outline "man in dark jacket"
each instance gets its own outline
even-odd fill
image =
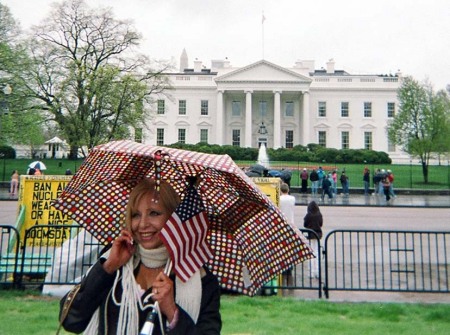
[[[318,173],[317,173],[315,169],[313,169],[310,175],[310,180],[312,184],[311,186],[312,190],[312,194],[313,196],[317,194],[319,179]]]
[[[326,193],[328,195],[329,199],[331,199],[333,198],[331,185],[332,186],[331,180],[332,178],[331,174],[329,174],[323,178],[322,185],[322,195],[321,197],[323,202]]]

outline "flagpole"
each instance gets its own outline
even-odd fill
[[[149,335],[153,334],[154,326],[156,320],[158,316],[160,316],[159,308],[159,304],[157,300],[154,304],[153,310],[148,314],[145,322],[139,334],[140,335]],[[172,262],[170,258],[169,258],[168,262],[167,262],[163,273],[169,276],[172,269]],[[162,321],[161,319],[160,322]]]
[[[264,10],[262,13],[262,58],[264,61],[264,20],[265,22]]]

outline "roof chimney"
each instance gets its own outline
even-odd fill
[[[327,68],[327,71],[326,69],[327,74],[334,74],[335,70],[335,64],[334,59],[330,59],[326,64]]]
[[[201,61],[196,58],[194,61],[194,72],[201,72],[202,66],[202,61]]]

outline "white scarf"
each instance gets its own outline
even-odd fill
[[[146,250],[139,245],[136,253],[123,268],[121,277],[118,270],[112,291],[115,292],[116,285],[121,281],[123,291],[121,302],[115,302],[120,305],[117,332],[119,334],[135,335],[139,334],[138,323],[138,304],[143,307],[140,300],[140,293],[139,286],[136,282],[134,276],[134,270],[141,261],[146,267],[153,268],[162,267],[167,263],[169,256],[167,249],[163,246],[157,249]],[[176,303],[187,312],[196,324],[200,310],[202,291],[200,269],[184,284],[177,276],[175,280],[176,290],[176,295],[175,299]],[[98,308],[85,332],[85,334],[97,334],[98,326]]]

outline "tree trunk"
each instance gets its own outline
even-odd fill
[[[69,159],[74,160],[76,160],[78,157],[78,151],[79,147],[75,145],[71,145],[70,148]]]
[[[424,179],[424,183],[427,184],[428,182],[428,164],[427,166],[426,162],[422,161],[422,170]]]

